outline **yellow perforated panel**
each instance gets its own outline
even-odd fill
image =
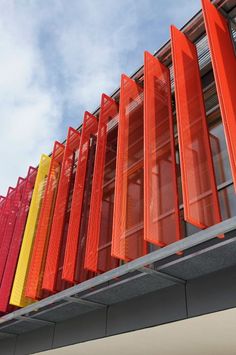
[[[40,210],[45,188],[46,182],[47,177],[50,165],[51,158],[43,154],[41,157],[39,165],[36,179],[31,202],[28,216],[25,229],[21,248],[19,257],[15,276],[11,295],[10,300],[10,304],[21,307],[24,307],[34,302],[30,299],[24,296],[24,290],[26,283],[28,271],[35,234],[37,227]]]

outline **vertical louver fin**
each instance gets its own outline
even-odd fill
[[[25,296],[36,300],[42,297],[44,295],[41,291],[42,280],[44,271],[47,254],[52,221],[53,216],[58,183],[60,175],[61,167],[61,163],[63,158],[64,150],[64,145],[56,141],[53,149],[48,177],[45,189],[44,200],[43,198],[42,206],[39,217],[39,220],[32,253],[32,257],[30,262],[29,273],[26,285]]]
[[[71,282],[78,282],[86,278],[87,274],[84,270],[84,261],[87,231],[88,215],[89,211],[90,189],[93,170],[94,146],[95,135],[97,134],[98,124],[97,118],[88,112],[85,112],[81,135],[78,159],[78,167],[76,173],[74,187],[68,231],[62,276],[64,280]]]
[[[33,302],[31,299],[25,297],[24,293],[27,279],[28,275],[29,267],[35,235],[37,228],[39,215],[41,208],[43,197],[44,197],[45,187],[49,170],[51,158],[46,155],[42,155],[39,165],[34,188],[31,202],[28,216],[25,229],[18,262],[14,280],[10,299],[10,303],[19,307],[23,307]]]
[[[19,209],[18,217],[15,226],[9,251],[6,262],[3,276],[0,288],[0,312],[7,312],[9,308],[8,305],[15,272],[20,249],[23,235],[28,214],[30,203],[37,173],[37,169],[30,167],[26,178],[25,185]]]
[[[117,141],[118,107],[117,103],[107,95],[103,94],[101,101],[96,152],[92,189],[87,242],[86,246],[85,267],[89,270],[96,272],[104,272],[118,266],[118,259],[111,257],[111,248],[112,230],[113,216],[114,194],[116,163]]]
[[[50,272],[54,275],[54,291],[59,291],[69,286],[66,282],[62,280],[62,276],[65,248],[67,237],[68,227],[71,209],[71,200],[74,187],[74,183],[78,160],[78,153],[80,141],[80,132],[72,128],[69,128],[67,139],[65,152],[62,167],[61,175],[58,188],[58,192],[55,209],[50,239],[49,251],[51,268]]]
[[[2,238],[3,238],[2,241],[0,249],[0,286],[1,284],[7,258],[11,244],[12,238],[14,232],[15,226],[18,216],[20,206],[23,193],[25,186],[25,179],[24,179],[20,177],[17,182],[17,184],[14,190],[10,196],[9,197],[9,204],[7,205],[7,209],[5,212],[7,215],[6,223]]]
[[[136,258],[146,253],[146,244],[144,240],[143,225],[144,205],[143,152],[143,90],[136,82],[125,75],[121,76],[121,84],[118,135],[115,191],[113,225],[112,250],[112,255],[123,260],[128,261]]]
[[[171,30],[172,55],[173,57],[175,89],[176,106],[181,168],[184,209],[184,214],[185,220],[200,228],[205,228],[221,221],[214,171],[208,129],[207,125],[198,59],[196,48],[194,44],[181,32],[172,25]]]
[[[4,232],[5,229],[8,216],[8,212],[10,203],[11,196],[14,190],[16,190],[12,187],[9,187],[5,198],[3,199],[1,199],[1,207],[0,224],[0,249],[3,240]]]
[[[212,61],[213,70],[215,78],[220,107],[225,133],[231,167],[235,190],[236,192],[236,110],[236,101],[235,97],[236,87],[236,56],[230,32],[229,25],[227,21],[209,0],[202,0],[203,12]]]
[[[178,196],[174,133],[171,97],[170,76],[169,69],[153,56],[145,51],[144,64],[144,187],[144,234],[145,240],[159,246],[164,246],[180,239],[180,222]]]

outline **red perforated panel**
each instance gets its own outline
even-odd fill
[[[89,220],[85,260],[85,268],[95,272],[104,272],[118,266],[118,260],[111,257],[111,246],[112,230],[113,214],[114,196],[115,176],[116,160],[117,140],[118,106],[114,100],[104,94],[102,96],[97,141],[95,162],[94,169]]]
[[[55,142],[53,150],[49,172],[45,189],[45,194],[44,196],[40,213],[38,225],[30,263],[28,276],[26,284],[25,296],[29,298],[36,299],[40,298],[44,295],[41,291],[42,282],[47,254],[50,233],[57,191],[61,168],[62,161],[64,152],[64,145],[58,142]]]
[[[11,244],[7,258],[0,288],[0,312],[5,312],[8,310],[8,306],[11,290],[16,268],[19,253],[24,232],[25,225],[27,218],[29,208],[37,172],[37,169],[30,167],[26,178],[18,215],[13,234]]]
[[[19,208],[21,203],[22,196],[25,186],[25,179],[24,179],[20,177],[18,180],[16,187],[9,197],[8,203],[7,203],[5,208],[5,212],[7,216],[4,231],[2,238],[2,241],[0,249],[0,284],[1,284],[6,262],[8,255],[16,222],[18,217]]]
[[[1,232],[1,228],[3,217],[4,209],[6,198],[4,196],[0,196],[0,230]],[[2,239],[2,235],[0,235],[0,247],[1,245]]]
[[[86,242],[89,207],[91,183],[92,173],[93,173],[94,147],[91,137],[95,135],[97,132],[98,125],[96,117],[88,112],[85,112],[81,136],[78,160],[78,167],[76,173],[73,193],[72,198],[71,212],[70,217],[68,231],[62,277],[69,282],[78,282],[85,279],[89,276],[84,270],[84,258]]]
[[[236,86],[236,57],[230,32],[228,22],[209,0],[202,0],[203,12],[209,44],[211,54],[213,70],[215,78],[217,90],[225,133],[233,178],[235,190],[236,192],[236,146],[235,142],[236,138],[236,102],[235,98]]]
[[[115,192],[113,225],[112,248],[112,256],[128,261],[136,258],[146,253],[146,244],[144,240],[143,226],[144,204],[143,159],[143,90],[136,82],[122,74],[121,81],[119,120],[117,150]]]
[[[4,205],[5,197],[0,195],[0,219],[1,221],[2,212]]]
[[[175,90],[178,131],[180,150],[180,156],[184,210],[184,215],[186,220],[200,228],[205,228],[221,221],[214,171],[205,111],[197,53],[195,45],[181,32],[172,26],[171,29],[172,51],[174,68]]]
[[[144,235],[144,239],[159,246],[164,246],[180,239],[180,223],[178,195],[174,137],[173,120],[171,102],[171,93],[169,69],[149,53],[145,51],[144,66],[144,169]]]
[[[9,186],[7,194],[5,198],[2,202],[1,214],[0,219],[0,249],[3,239],[5,228],[8,216],[8,212],[10,207],[10,201],[13,191],[14,193],[14,188],[10,187]]]

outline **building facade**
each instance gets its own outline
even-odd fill
[[[42,154],[38,167],[30,167],[25,178],[19,178],[15,188],[10,187],[6,195],[0,198],[0,344],[4,354],[27,354],[165,323],[236,306],[236,288],[231,286],[236,267],[236,194],[236,4],[235,0],[202,0],[202,9],[180,30],[172,25],[170,29],[170,40],[154,54],[144,52],[144,65],[130,77],[122,73],[120,88],[110,96],[102,93],[100,106],[93,114],[85,111],[82,125],[77,129],[70,127],[65,142],[55,142],[51,155]],[[216,300],[210,299],[213,291]],[[139,309],[140,315],[134,315]]]

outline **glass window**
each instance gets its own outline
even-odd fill
[[[212,152],[215,171],[217,185],[219,185],[227,181],[232,181],[232,177],[227,148],[225,138],[223,126],[221,121],[218,121],[218,122],[210,127],[210,139]]]

